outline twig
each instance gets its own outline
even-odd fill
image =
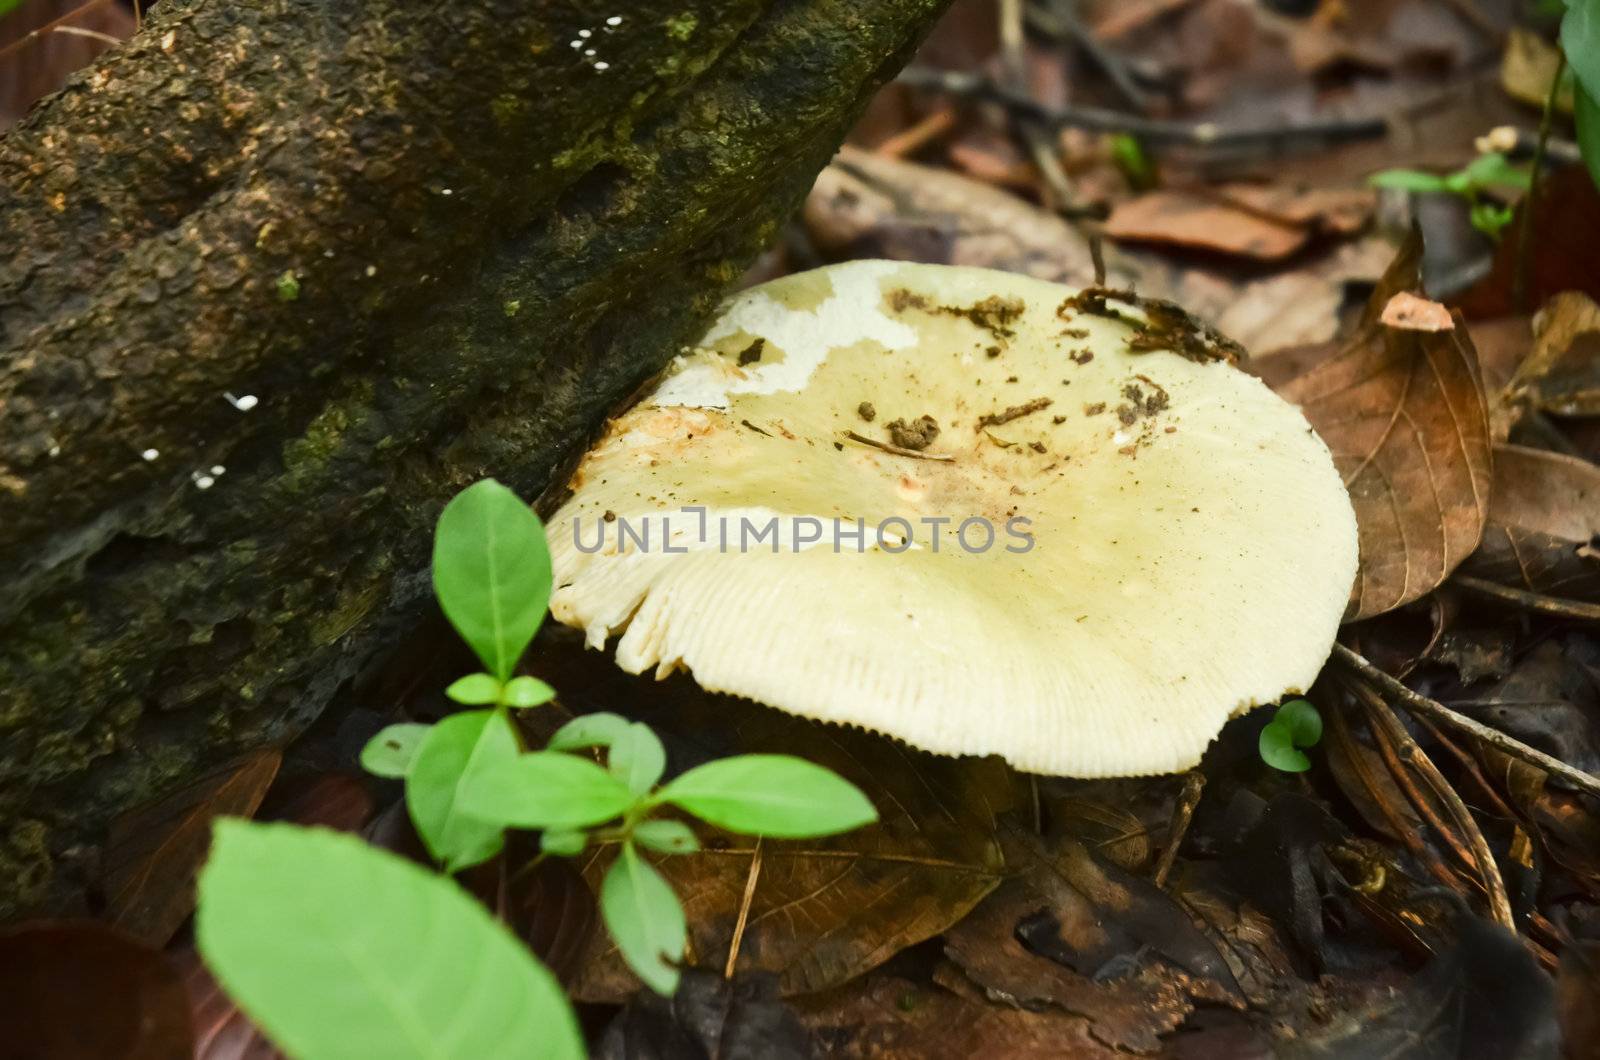
[[[1129,105],[1141,112],[1148,111],[1150,98],[1136,83],[1125,62],[1104,45],[1077,17],[1073,0],[1059,0],[1045,9],[1031,5],[1026,12],[1027,21],[1037,33],[1061,42],[1069,42],[1079,48],[1101,72]]]
[[[1384,136],[1389,127],[1385,118],[1340,119],[1234,129],[1208,122],[1194,123],[1149,118],[1095,107],[1079,106],[1053,107],[1014,92],[978,75],[913,67],[903,71],[898,80],[908,86],[946,93],[959,98],[1000,104],[1017,114],[1027,116],[1056,128],[1074,127],[1093,131],[1132,134],[1152,143],[1213,147],[1280,147],[1295,140],[1340,141]]]
[[[1018,115],[1017,130],[1045,184],[1046,207],[1069,216],[1081,214],[1084,208],[1079,202],[1060,159],[1054,132],[1036,119]],[[1023,0],[1001,0],[999,7],[999,33],[1003,77],[1007,88],[1021,96],[1031,99],[1025,50]]]
[[[1531,235],[1535,222],[1538,198],[1543,182],[1542,170],[1548,149],[1556,103],[1566,66],[1565,54],[1558,49],[1558,60],[1551,86],[1544,103],[1531,170],[1531,182],[1526,198],[1522,221],[1518,232],[1517,259],[1513,283],[1513,307],[1518,312],[1527,312],[1527,291],[1531,265],[1532,239]]]
[[[1401,815],[1398,806],[1387,791],[1380,789],[1366,759],[1358,753],[1343,710],[1333,709],[1328,712],[1331,739],[1348,761],[1360,782],[1366,789],[1393,834],[1411,854],[1426,865],[1433,876],[1450,889],[1459,891],[1463,885],[1459,876],[1446,865],[1436,852]]]
[[[111,45],[118,45],[122,43],[123,39],[100,31],[74,26],[57,26],[50,32],[87,38]]]
[[[1404,794],[1416,810],[1468,869],[1477,870],[1477,858],[1440,817],[1434,805],[1417,786],[1413,777],[1405,768],[1406,749],[1377,718],[1369,721],[1379,753]],[[1371,716],[1380,708],[1373,705],[1372,700],[1382,704],[1381,699],[1363,685],[1358,691]]]
[[[1482,724],[1414,691],[1344,645],[1335,643],[1332,654],[1340,663],[1372,683],[1410,709],[1451,728],[1468,733],[1505,754],[1557,776],[1590,795],[1600,797],[1600,778],[1577,769],[1506,734]]]
[[[940,461],[952,461],[956,458],[951,454],[931,454],[905,448],[873,439],[862,435],[852,430],[845,432],[845,437],[852,441],[875,448],[896,455],[920,459]]]
[[[1554,597],[1498,584],[1484,579],[1463,575],[1453,575],[1448,583],[1474,595],[1513,605],[1531,611],[1554,616],[1589,621],[1600,621],[1600,605]]]
[[[955,126],[957,114],[954,108],[946,105],[935,111],[911,126],[889,137],[875,147],[872,152],[882,157],[895,158],[905,158],[947,135]]]
[[[1195,810],[1201,798],[1205,783],[1205,776],[1199,770],[1192,770],[1185,774],[1183,784],[1170,826],[1168,842],[1162,851],[1153,876],[1154,886],[1163,887],[1173,865],[1179,848],[1187,832]]]
[[[4,58],[14,52],[20,50],[36,39],[57,32],[67,32],[97,39],[104,38],[115,44],[123,43],[122,39],[94,31],[66,26],[68,21],[77,17],[92,8],[105,5],[94,0],[85,3],[64,14],[50,22],[33,30],[0,48],[0,58]]]
[[[762,840],[758,836],[752,854],[750,867],[725,966],[724,979],[732,979],[760,873],[762,862]]]
[[[1358,685],[1356,691],[1376,729],[1381,728],[1395,745],[1401,758],[1419,773],[1450,813],[1469,844],[1473,861],[1487,893],[1490,913],[1495,921],[1512,932],[1516,931],[1515,921],[1503,879],[1485,837],[1458,794],[1414,740],[1382,697],[1368,685]],[[1449,839],[1449,833],[1441,829],[1441,833]]]

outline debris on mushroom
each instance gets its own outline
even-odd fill
[[[1308,687],[1327,658],[1356,573],[1354,511],[1328,451],[1296,408],[1232,365],[1236,347],[1174,306],[1101,289],[1083,292],[992,270],[865,261],[790,276],[735,295],[698,345],[679,356],[654,392],[614,421],[574,475],[570,500],[551,518],[555,618],[578,628],[629,672],[687,670],[700,685],[812,718],[867,727],[936,753],[1001,756],[1022,770],[1083,777],[1164,773],[1192,767],[1230,716]],[[866,408],[898,414],[870,432]],[[759,340],[760,361],[739,362]]]

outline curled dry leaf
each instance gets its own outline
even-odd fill
[[[1517,407],[1532,407],[1565,416],[1592,416],[1600,413],[1600,305],[1581,292],[1564,292],[1553,297],[1534,318],[1534,345],[1507,386],[1506,400]]]
[[[209,849],[212,823],[218,816],[253,816],[277,773],[282,755],[275,750],[265,750],[228,763],[152,803],[137,807],[112,822],[102,864],[108,918],[115,926],[152,945],[165,944],[194,910],[194,881]]]
[[[1384,306],[1379,321],[1388,327],[1406,330],[1432,333],[1453,330],[1455,323],[1450,311],[1442,304],[1420,297],[1408,291],[1401,291],[1392,296]]]
[[[1600,554],[1591,543],[1600,532],[1600,467],[1573,456],[1512,445],[1496,446],[1488,523],[1479,549],[1462,565],[1461,572],[1500,583],[1563,598],[1600,602]]]
[[[1377,318],[1398,292],[1420,289],[1421,241],[1413,236],[1379,284],[1358,333],[1335,354],[1277,389],[1299,405],[1332,451],[1353,499],[1360,531],[1361,565],[1345,620],[1366,619],[1418,599],[1437,587],[1479,543],[1487,516],[1492,462],[1488,409],[1476,355],[1464,327],[1433,333],[1386,328]]]

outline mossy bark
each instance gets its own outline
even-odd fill
[[[72,883],[108,816],[240,748],[289,739],[426,604],[430,525],[453,491],[491,473],[531,496],[617,399],[661,367],[791,212],[873,89],[894,73],[946,0],[632,0],[625,4],[467,0],[447,4],[168,0],[133,41],[78,76],[0,142],[0,554],[9,582],[0,611],[0,916],[13,915]]]

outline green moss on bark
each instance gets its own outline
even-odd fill
[[[490,473],[535,496],[611,405],[675,353],[801,197],[872,90],[896,70],[944,0],[639,0],[603,43],[610,68],[598,72],[565,43],[594,21],[577,7],[502,0],[440,6],[166,0],[142,34],[0,141],[0,239],[19,250],[0,271],[0,555],[13,576],[0,627],[0,916],[47,897],[52,856],[93,840],[111,815],[243,748],[290,739],[426,606],[430,525],[451,493]],[[257,396],[254,410],[241,414],[225,394]],[[284,299],[281,276],[293,271],[299,291]],[[191,475],[224,466],[206,490]]]

